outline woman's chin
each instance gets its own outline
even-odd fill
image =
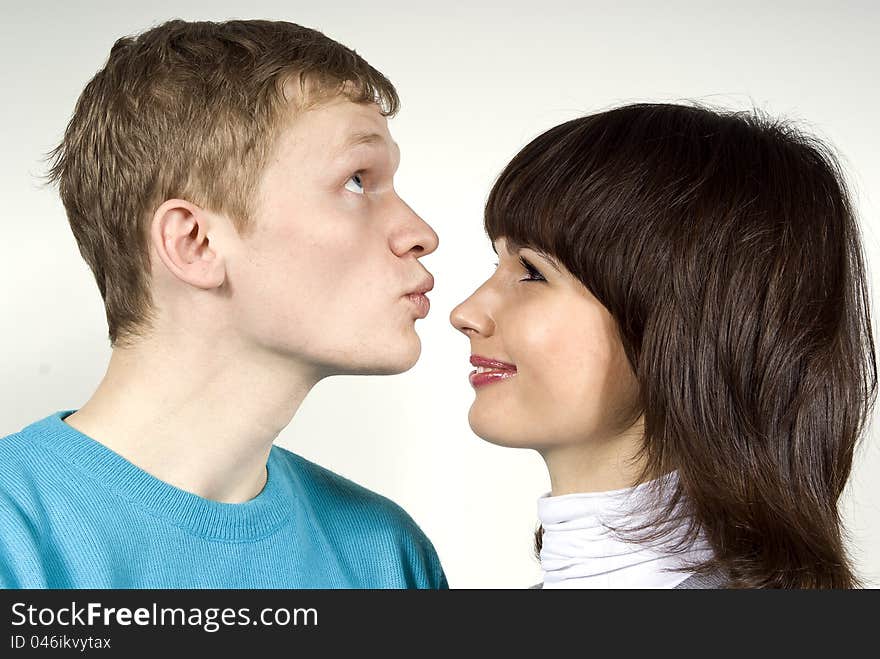
[[[491,444],[508,448],[535,448],[536,444],[535,437],[528,433],[524,433],[522,428],[514,428],[507,422],[498,418],[483,418],[475,413],[472,406],[468,419],[471,429],[478,437]]]

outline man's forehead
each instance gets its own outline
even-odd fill
[[[381,113],[378,105],[370,103],[356,103],[344,98],[339,98],[324,106],[324,123],[329,124],[327,134],[333,146],[339,151],[346,150],[362,145],[380,145],[392,142],[387,125],[387,120]],[[320,108],[316,111],[321,112]]]
[[[389,133],[386,119],[375,104],[355,103],[346,99],[338,99],[307,110],[295,118],[283,140],[291,148],[306,152],[309,157],[319,157],[334,161],[338,159],[346,159],[347,154],[362,148],[387,150],[395,158],[399,152],[398,146]]]
[[[343,151],[360,146],[375,146],[384,147],[394,150],[397,146],[389,132],[387,120],[379,111],[378,106],[371,104],[353,104],[340,118],[338,136],[338,150]]]

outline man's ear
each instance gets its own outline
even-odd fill
[[[154,214],[151,226],[151,239],[153,247],[168,270],[180,280],[202,289],[216,288],[223,284],[225,277],[225,263],[223,257],[211,247],[211,218],[203,209],[187,201],[178,199],[169,199],[159,206]]]

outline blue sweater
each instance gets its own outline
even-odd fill
[[[220,503],[183,491],[150,475],[116,453],[63,422],[72,411],[63,410],[0,440],[0,587],[11,588],[448,588],[447,582],[433,546],[412,519],[395,503],[273,444],[267,461],[268,480],[261,494],[242,504]]]

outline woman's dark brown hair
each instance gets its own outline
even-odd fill
[[[679,476],[654,529],[683,505],[689,514],[688,542],[702,532],[715,553],[698,571],[723,570],[733,587],[846,588],[859,585],[846,554],[838,501],[849,475],[855,447],[871,413],[878,384],[865,267],[858,226],[838,161],[826,145],[789,124],[754,112],[718,111],[704,107],[666,104],[634,104],[566,122],[542,134],[520,151],[498,178],[487,201],[485,227],[491,240],[502,237],[555,257],[610,311],[639,386],[645,427],[642,481],[676,469]]]

